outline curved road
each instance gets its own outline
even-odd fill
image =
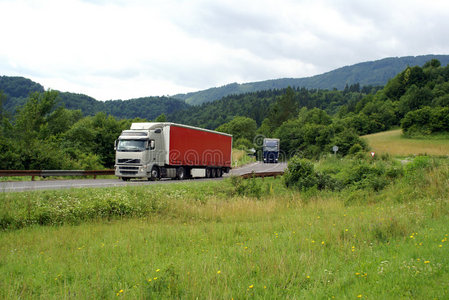
[[[48,190],[53,189],[76,188],[103,187],[128,186],[139,185],[161,184],[176,183],[181,181],[166,179],[158,181],[134,180],[125,182],[117,178],[118,179],[86,179],[64,180],[52,180],[32,181],[0,182],[0,192],[15,192],[33,190]],[[267,164],[260,162],[256,162],[239,168],[232,169],[230,173],[223,176],[226,177],[234,175],[237,176],[250,173],[283,171],[287,167],[287,163]],[[192,179],[196,181],[215,180],[220,180],[220,178],[210,179],[202,178],[200,179]]]

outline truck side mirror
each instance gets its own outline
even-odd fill
[[[118,149],[117,148],[118,140],[115,140],[114,143],[114,150]]]
[[[150,140],[150,144],[149,142],[150,148],[151,150],[155,148],[155,141],[154,140]]]

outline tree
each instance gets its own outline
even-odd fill
[[[399,107],[399,112],[401,116],[405,116],[405,114],[411,111],[430,105],[432,101],[432,94],[431,90],[427,87],[423,87],[421,88],[415,85],[411,85],[407,90],[405,94],[400,98]]]
[[[329,146],[329,153],[330,151],[332,146],[334,145],[338,146],[338,153],[343,156],[349,154],[350,149],[355,145],[360,145],[363,150],[367,150],[369,148],[364,140],[360,139],[357,133],[350,129],[342,131],[336,134],[335,135],[332,139]]]
[[[0,92],[0,124],[4,123],[3,122],[5,112],[4,111],[4,104],[6,101],[6,96],[1,90]]]
[[[74,153],[95,154],[99,157],[102,165],[109,168],[114,166],[115,154],[113,144],[123,130],[128,127],[129,123],[127,120],[117,121],[114,117],[106,115],[105,113],[99,113],[92,117],[87,117],[74,124],[70,130],[68,130],[64,137],[65,142],[73,148],[75,148]]]
[[[284,122],[296,116],[298,109],[298,104],[295,98],[295,94],[294,90],[290,87],[288,87],[283,95],[277,98],[277,100],[273,107],[271,111],[270,118],[271,121],[275,127],[279,126]]]
[[[15,125],[17,133],[26,139],[35,138],[37,137],[42,127],[47,125],[50,115],[56,103],[58,92],[49,90],[43,93],[35,93],[31,94],[28,100],[24,106],[19,109]]]
[[[165,114],[163,113],[159,115],[155,120],[155,122],[167,122],[167,119]]]
[[[257,125],[255,120],[247,117],[237,116],[232,119],[231,121],[220,126],[216,130],[218,131],[228,133],[233,135],[233,139],[236,140],[243,138],[249,141],[253,141],[256,134]]]

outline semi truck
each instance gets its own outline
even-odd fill
[[[123,131],[115,143],[116,156],[115,161],[115,175],[125,181],[134,178],[153,180],[164,178],[170,178],[183,179],[195,177],[220,177],[231,170],[232,135],[210,130],[184,125],[166,122],[145,122],[143,123],[132,123],[130,129]]]
[[[275,138],[264,138],[263,143],[263,159],[264,163],[277,163],[279,158],[279,149],[280,151],[279,145],[280,140]]]

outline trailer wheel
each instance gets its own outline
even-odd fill
[[[186,172],[184,167],[179,167],[177,170],[177,179],[181,180],[185,179],[186,175]]]
[[[217,168],[216,171],[216,177],[222,177],[222,172],[221,168]]]
[[[211,168],[211,178],[215,178],[216,176],[216,169],[215,168]]]
[[[150,180],[155,181],[160,179],[160,171],[158,167],[156,166],[154,166],[151,171],[151,176],[149,178]]]
[[[206,178],[211,178],[211,169],[210,168],[206,168],[205,174],[206,172]]]

